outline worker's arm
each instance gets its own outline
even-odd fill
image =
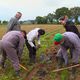
[[[38,42],[37,48],[40,48],[41,47],[40,36],[37,38]]]
[[[8,31],[14,30],[13,29],[16,24],[16,19],[13,18],[9,21],[8,26]]]
[[[18,57],[20,58],[23,52],[23,51],[25,40],[23,37],[18,38],[21,40],[19,40],[18,51]]]
[[[65,66],[69,65],[68,64],[68,55],[67,50],[63,47],[61,47],[58,52],[57,55],[59,57],[63,58],[65,61]]]

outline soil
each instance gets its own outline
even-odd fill
[[[30,73],[27,77],[26,80],[34,80],[31,78],[37,77],[35,78],[38,78],[35,80],[61,80],[61,75],[60,77],[61,73],[61,72],[56,73],[55,78],[56,79],[52,79],[50,76],[50,72],[51,72],[56,69],[56,61],[55,57],[58,49],[59,47],[59,46],[55,48],[54,45],[50,45],[52,46],[48,49],[46,49],[46,56],[49,56],[50,58],[49,63],[47,60],[47,63],[34,65],[36,66]],[[80,80],[80,73],[78,72],[79,73],[75,73],[77,74],[75,79],[73,80]],[[72,80],[70,77],[71,73],[70,75],[70,71],[68,75],[69,78],[67,79],[64,80]],[[35,77],[33,77],[33,76],[34,76]]]

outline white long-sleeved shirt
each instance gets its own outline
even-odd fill
[[[38,36],[38,30],[41,28],[35,28],[35,29],[30,31],[27,35],[27,39],[29,44],[33,47],[35,47],[35,45],[33,43],[34,40],[37,40],[39,45],[40,43],[40,36]]]

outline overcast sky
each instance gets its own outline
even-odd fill
[[[72,8],[73,7],[78,7],[76,6],[80,7],[80,0],[0,0],[0,20],[8,20],[15,15],[16,12],[18,11],[22,12],[23,16],[22,16],[21,20],[25,20],[34,19],[37,17],[35,16],[44,16],[48,14],[49,13],[54,13],[52,12],[59,8],[64,7]]]

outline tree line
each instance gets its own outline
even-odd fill
[[[38,24],[42,24],[51,23],[51,24],[54,23],[59,23],[58,19],[63,16],[66,15],[70,18],[74,18],[76,23],[79,23],[78,18],[80,15],[80,7],[78,7],[70,8],[70,9],[66,7],[64,7],[56,9],[56,11],[52,13],[50,13],[46,16],[41,17],[43,16],[37,16],[36,19],[35,19]]]
[[[75,23],[78,23],[76,24],[80,23],[78,20],[78,18],[80,15],[80,7],[78,7],[70,8],[70,9],[66,7],[62,7],[57,9],[56,10],[56,11],[52,13],[47,14],[49,15],[43,16],[38,16],[34,19],[36,20],[30,20],[26,21],[28,20],[24,21],[20,21],[21,24],[27,23],[26,24],[28,23],[33,24],[58,24],[59,23],[58,19],[63,16],[66,15],[70,18],[74,18],[75,19]],[[2,23],[4,24],[8,23],[8,21],[3,21]],[[1,20],[0,19],[0,23],[1,25]]]

